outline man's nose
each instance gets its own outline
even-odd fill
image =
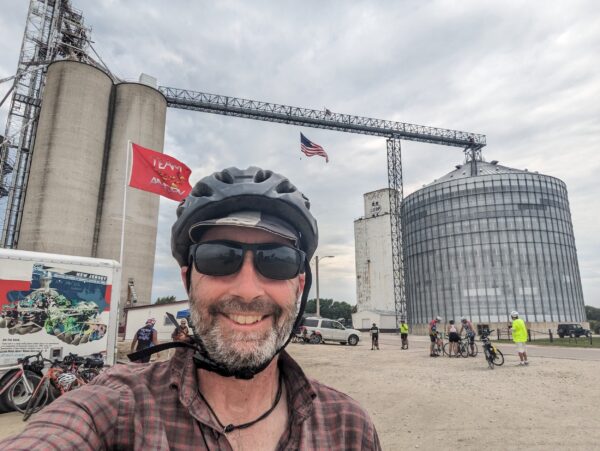
[[[262,276],[257,271],[254,266],[253,259],[253,254],[251,251],[247,251],[244,257],[243,263],[234,280],[232,286],[232,293],[242,298],[250,301],[265,294],[264,284],[261,280]]]

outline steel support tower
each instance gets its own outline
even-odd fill
[[[45,68],[53,61],[67,58],[97,64],[88,56],[89,34],[90,30],[84,26],[82,13],[72,8],[69,0],[30,0],[25,28],[16,75],[0,81],[12,81],[12,85],[1,101],[0,106],[12,94],[4,137],[0,139],[0,213],[1,243],[3,247],[12,248],[16,246],[35,136],[45,78]]]
[[[399,138],[392,137],[387,139],[387,162],[390,211],[391,238],[394,300],[397,328],[401,319],[406,320],[407,307],[405,296],[402,233],[400,213],[400,209],[403,199],[403,187],[401,153],[401,142]]]

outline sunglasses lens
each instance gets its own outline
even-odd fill
[[[279,245],[266,245],[255,251],[255,256],[254,260],[257,270],[265,277],[278,280],[284,280],[291,279],[297,276],[302,266],[303,261],[303,257],[300,251],[290,247]]]
[[[240,269],[243,258],[243,250],[226,244],[216,243],[202,243],[196,247],[194,254],[194,259],[196,270],[203,274],[214,276],[223,276],[233,274]]]
[[[277,280],[285,280],[294,278],[300,273],[304,260],[304,254],[299,250],[288,246],[277,244],[268,244],[248,245],[243,243],[227,242],[205,242],[197,245],[193,251],[193,257],[196,270],[201,273],[212,276],[225,276],[233,274],[240,270],[244,256],[244,249],[251,250],[254,254],[254,264],[257,271],[265,277]]]

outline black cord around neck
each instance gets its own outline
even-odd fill
[[[256,419],[249,422],[237,425],[232,424],[226,425],[228,426],[223,425],[213,409],[206,399],[198,388],[198,393],[200,397],[205,403],[218,424],[222,429],[223,433],[229,433],[237,429],[244,429],[248,428],[264,419],[270,415],[274,410],[278,404],[281,398],[283,386],[283,378],[281,372],[278,381],[278,388],[275,399],[272,406],[269,409]]]

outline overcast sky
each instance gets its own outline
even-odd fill
[[[548,174],[567,183],[586,305],[600,306],[600,156],[600,3],[593,1],[328,1],[225,1],[73,0],[74,7],[83,11],[86,23],[92,27],[93,45],[114,74],[126,80],[137,80],[141,71],[157,77],[160,85],[292,105],[486,134],[485,158],[499,160],[501,165]],[[356,300],[353,221],[363,215],[363,193],[387,186],[386,139],[169,109],[164,152],[182,160],[193,169],[192,183],[214,171],[231,166],[259,165],[287,175],[310,199],[320,230],[319,255],[336,255],[320,264],[320,294],[354,304]],[[464,160],[462,149],[402,141],[405,196],[446,173]],[[168,295],[186,298],[174,259],[170,255],[169,233],[177,202],[161,199],[153,297]],[[29,1],[4,1],[0,18],[0,79],[15,73]],[[325,148],[331,160],[304,157],[299,150],[300,131]],[[0,112],[0,127],[5,128],[6,104]],[[3,83],[0,90],[2,97],[8,86]]]

